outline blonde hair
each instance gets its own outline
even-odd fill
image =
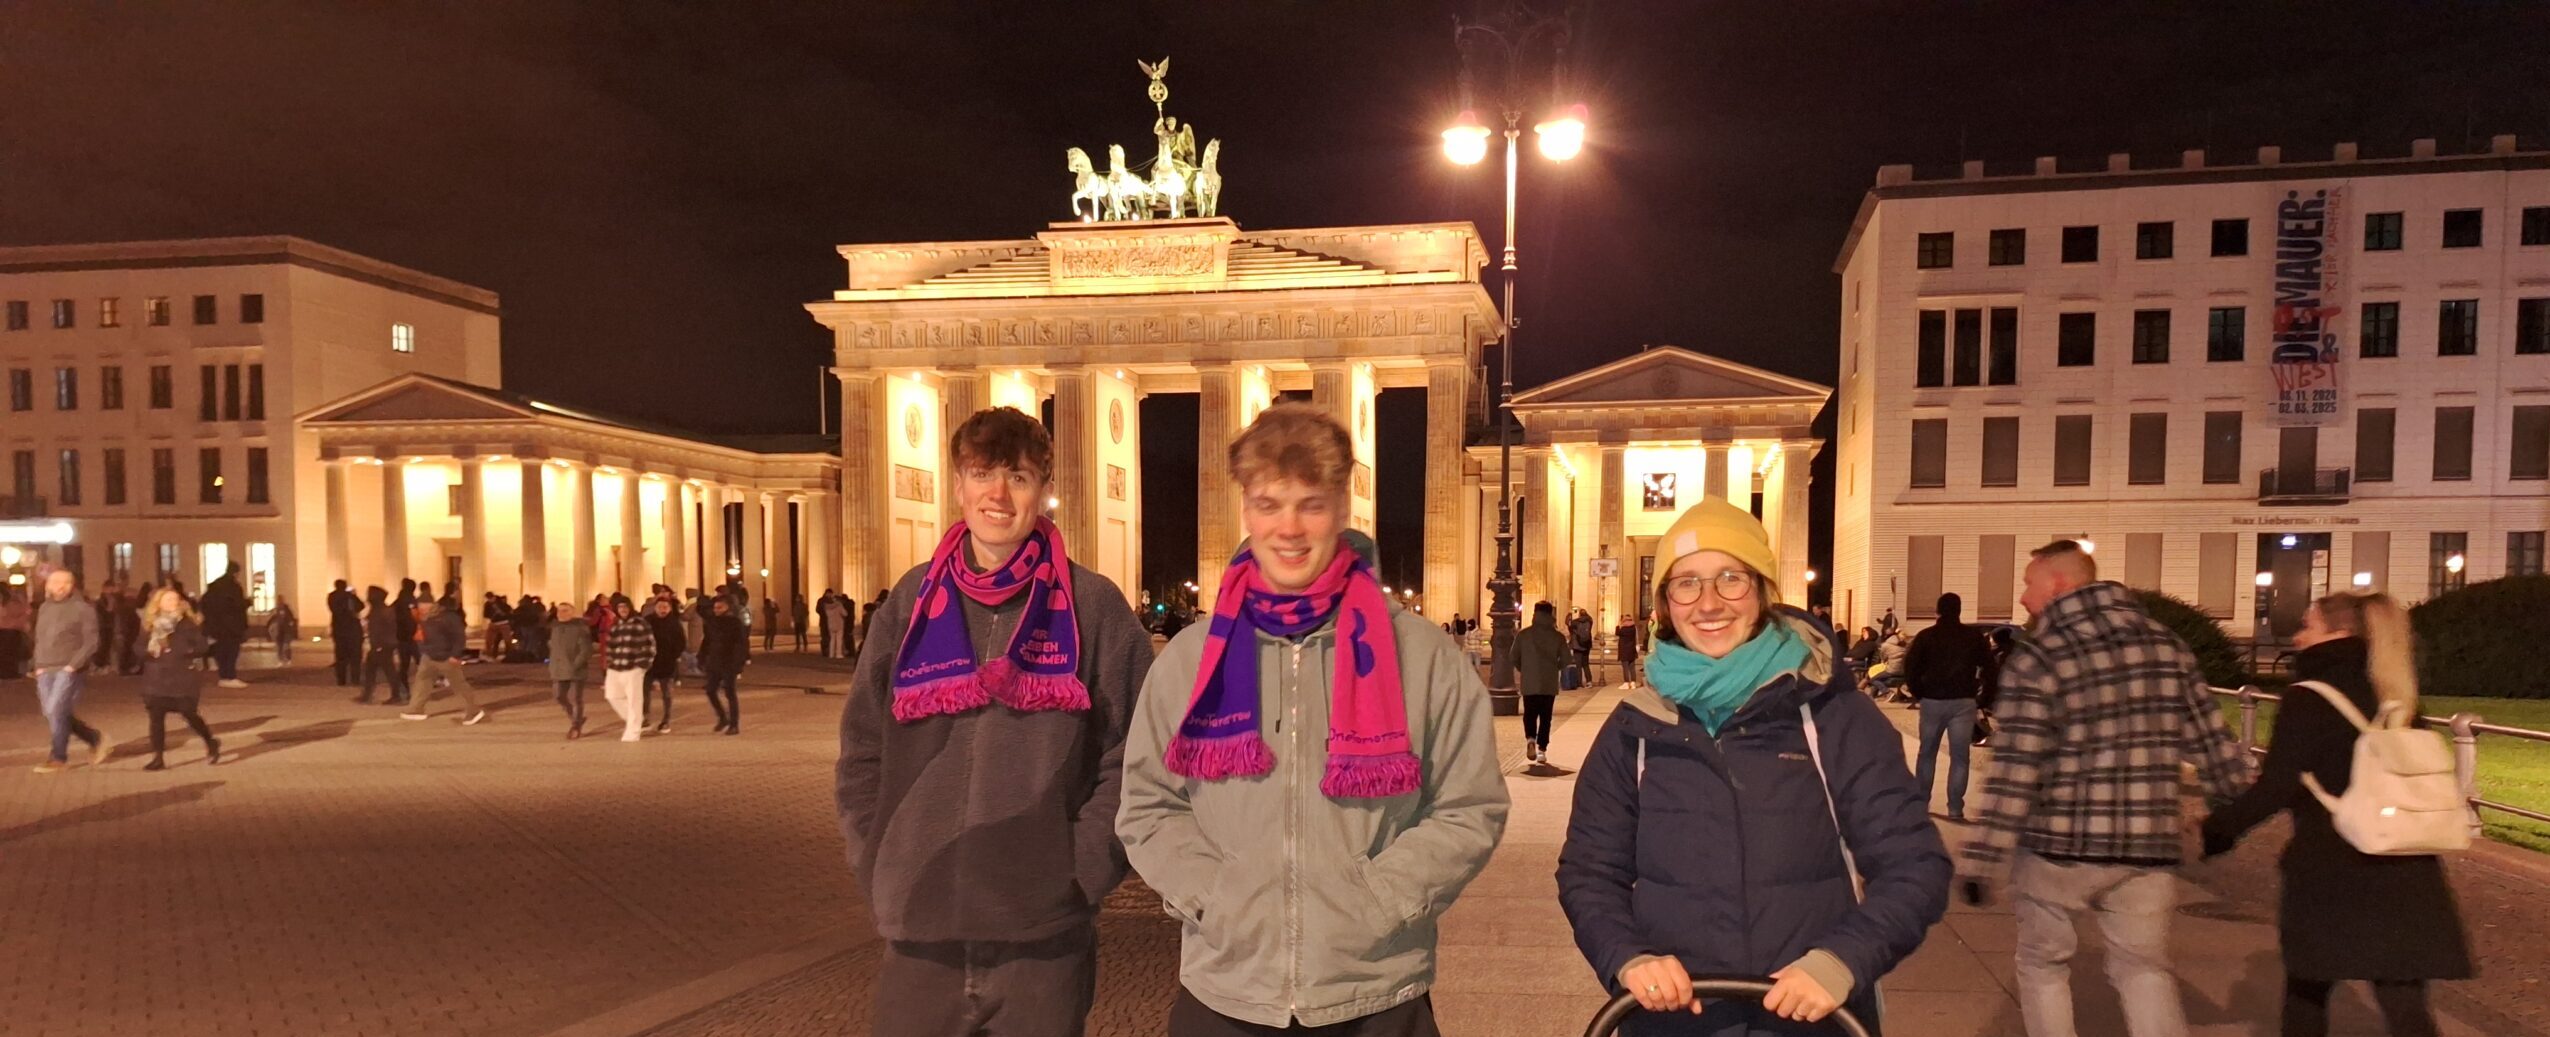
[[[2313,603],[2331,630],[2363,639],[2367,647],[2367,671],[2378,701],[2385,706],[2397,706],[2403,723],[2415,719],[2419,705],[2413,626],[2405,609],[2386,594],[2341,592],[2324,597]]]
[[[1347,493],[1355,465],[1352,439],[1345,427],[1326,410],[1312,403],[1280,403],[1264,411],[1229,445],[1228,462],[1233,481],[1243,489],[1273,479],[1290,479],[1309,487]]]

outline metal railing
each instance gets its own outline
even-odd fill
[[[2479,811],[2483,808],[2549,824],[2550,815],[2481,797],[2476,783],[2480,735],[2485,734],[2550,744],[2550,732],[2485,723],[2479,714],[2463,711],[2448,717],[2421,716],[2425,725],[2449,731],[2454,750],[2456,780],[2461,794],[2468,806],[2468,822],[2473,838],[2480,836],[2482,824]],[[2257,715],[2259,702],[2281,703],[2282,696],[2264,691],[2253,684],[2236,689],[2210,688],[2215,695],[2238,700],[2239,718],[2236,734],[2241,748],[2262,757],[2267,750],[2258,744]]]
[[[2263,502],[2296,502],[2349,499],[2352,473],[2351,468],[2331,468],[2288,471],[2280,468],[2269,468],[2259,472],[2259,499]]]

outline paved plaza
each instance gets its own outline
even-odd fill
[[[172,749],[170,770],[146,773],[143,713],[125,679],[94,680],[81,714],[120,742],[115,761],[49,776],[30,773],[43,741],[30,681],[0,686],[0,1032],[48,1037],[396,1034],[593,1037],[864,1034],[877,945],[841,861],[829,790],[845,666],[785,655],[756,662],[743,689],[744,735],[718,737],[695,687],[685,687],[673,733],[626,745],[606,736],[572,743],[534,667],[471,667],[496,712],[487,724],[464,728],[451,698],[430,721],[404,722],[390,708],[355,706],[317,670],[254,674],[248,690],[208,692],[204,708],[231,757],[209,768],[191,737]],[[1552,875],[1573,782],[1564,767],[1523,768],[1516,720],[1499,721],[1516,809],[1497,857],[1446,919],[1437,1005],[1447,1034],[1574,1035],[1599,1001],[1555,901]],[[2175,942],[2190,1017],[2201,1034],[2269,1033],[2280,980],[2273,935],[2273,838],[2262,838],[2225,861],[2189,868]],[[2550,930],[2538,859],[2491,847],[2452,866],[2486,978],[2439,991],[2448,1034],[2550,1034],[2539,933]],[[2017,1035],[2007,911],[1956,909],[1887,984],[1890,1035]],[[1093,1034],[1156,1034],[1174,983],[1176,930],[1138,883],[1116,894],[1101,920],[1103,967]],[[1578,760],[1617,693],[1600,689],[1563,698],[1552,761]],[[2094,953],[2076,964],[2086,1034],[2121,1032]],[[2378,1032],[2359,995],[2345,1007],[2340,1033]],[[596,687],[587,707],[605,729],[610,715]]]

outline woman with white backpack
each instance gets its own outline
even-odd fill
[[[2251,789],[2205,820],[2205,855],[2225,853],[2249,830],[2283,810],[2293,812],[2293,834],[2281,860],[2280,933],[2287,980],[2281,1031],[2286,1037],[2317,1037],[2328,1032],[2328,998],[2338,980],[2368,980],[2391,1035],[2414,1037],[2438,1032],[2425,994],[2428,980],[2469,978],[2474,972],[2460,918],[2439,858],[2431,852],[2466,840],[2461,803],[2449,802],[2450,831],[2384,830],[2355,802],[2377,777],[2404,806],[2369,811],[2371,817],[2431,814],[2435,805],[2419,801],[2444,746],[2439,736],[2414,729],[2418,708],[2412,631],[2407,613],[2386,595],[2341,593],[2315,601],[2296,637],[2295,684],[2281,700],[2261,776]],[[2347,795],[2360,762],[2382,768],[2354,798]],[[2379,753],[2359,753],[2359,738],[2378,743]]]

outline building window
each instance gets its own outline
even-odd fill
[[[153,479],[152,502],[157,505],[173,505],[176,501],[176,476],[173,458],[173,448],[153,448],[152,453]],[[162,571],[166,570],[165,562]]]
[[[2469,481],[2472,476],[2473,434],[2475,413],[2473,407],[2440,407],[2435,410],[2432,464],[2432,479],[2436,481]]]
[[[218,365],[206,364],[200,366],[199,420],[206,422],[217,421],[219,417]]]
[[[75,411],[78,407],[78,392],[77,367],[56,367],[55,378],[55,403],[57,411]]]
[[[2234,219],[2217,219],[2212,222],[2211,254],[2216,257],[2228,257],[2245,256],[2249,254],[2249,221],[2244,218]]]
[[[447,506],[447,516],[454,517],[460,517],[463,513],[463,488],[459,483],[447,484],[446,490]],[[1664,509],[1652,509],[1655,510],[1671,510],[1669,505]]]
[[[2394,478],[2395,410],[2388,408],[2360,408],[2356,415],[2356,446],[2353,478],[2355,482],[2389,482]]]
[[[269,504],[268,461],[268,449],[263,447],[249,447],[246,451],[246,463],[247,479],[246,502],[250,504]]]
[[[199,448],[199,504],[222,504],[224,481],[221,471],[222,460],[220,448],[216,447]]]
[[[2170,335],[2170,311],[2165,309],[2134,311],[2132,362],[2136,364],[2165,364],[2169,361]]]
[[[1994,266],[2023,265],[2025,261],[2026,243],[2026,231],[2022,228],[1992,230],[1988,239],[1988,264]]]
[[[169,365],[153,365],[150,369],[149,379],[150,409],[157,410],[173,409],[173,368]]]
[[[415,349],[415,330],[412,325],[403,323],[393,323],[391,330],[391,349],[397,353],[413,353]]]
[[[2092,433],[2092,417],[2088,415],[2063,415],[2056,418],[2054,486],[2089,486],[2091,479]]]
[[[134,545],[129,542],[118,542],[110,546],[110,577],[119,582],[129,581],[133,562]]]
[[[38,498],[36,471],[36,456],[34,450],[13,450],[12,459],[12,495],[22,506]]]
[[[2129,485],[2163,485],[2166,481],[2167,437],[2168,415],[2164,413],[2135,413],[2129,417]]]
[[[248,562],[247,566],[249,607],[256,612],[271,612],[275,607],[277,581],[274,576],[276,565],[276,552],[274,543],[252,542],[248,544]]]
[[[98,300],[98,326],[105,328],[120,327],[119,298],[103,297]]]
[[[2143,260],[2168,259],[2174,256],[2174,223],[2167,221],[2139,223],[2137,227],[2136,246],[2136,259]]]
[[[2198,606],[2214,619],[2226,619],[2231,616],[2237,593],[2237,563],[2238,533],[2201,533],[2199,543]]]
[[[2080,367],[2095,366],[2095,313],[2065,313],[2058,316],[2058,367]]]
[[[2526,246],[2550,245],[2550,206],[2525,207],[2521,213],[2520,245]]]
[[[170,579],[182,575],[180,554],[178,545],[171,543],[157,543],[155,547],[157,578],[155,582],[164,583]]]
[[[2435,597],[2467,585],[2467,532],[2438,532],[2430,534],[2430,560],[2429,597]]]
[[[29,325],[29,304],[22,300],[13,300],[6,303],[6,326],[8,331],[17,331],[26,330]]]
[[[10,407],[11,411],[28,411],[33,409],[32,378],[31,370],[23,368],[12,368],[9,373],[9,385]]]
[[[2515,352],[2519,354],[2550,354],[2550,298],[2528,298],[2518,300]]]
[[[1946,459],[1947,421],[1943,419],[1915,419],[1912,423],[1912,456],[1909,485],[1913,488],[1944,488],[1946,484]]]
[[[210,325],[217,322],[217,297],[212,295],[198,295],[193,297],[193,322],[197,325]]]
[[[2443,300],[2439,305],[2437,355],[2442,356],[2464,356],[2477,354],[2479,301],[2475,299]]]
[[[2208,321],[2208,362],[2239,362],[2245,359],[2245,307],[2215,307],[2210,309]]]
[[[2404,235],[2404,214],[2400,212],[2372,212],[2365,216],[2363,251],[2397,251],[2403,247]]]
[[[2098,254],[2099,228],[2095,225],[2065,227],[2062,232],[2061,259],[2063,263],[2069,264],[2097,262]]]
[[[2510,576],[2531,576],[2544,574],[2544,531],[2516,531],[2508,533],[2507,569],[2506,574]]]
[[[2017,385],[2018,359],[2018,310],[2013,307],[1997,307],[1990,310],[1989,341],[1986,384],[1999,385]]]
[[[2206,413],[2202,482],[2209,485],[2241,483],[2242,411],[2216,411]]]
[[[2019,417],[1986,417],[1983,423],[1983,449],[1981,461],[1980,485],[1987,488],[2016,487],[2018,478]]]
[[[261,421],[265,419],[265,383],[262,364],[249,364],[247,368],[247,384],[246,421]]]
[[[226,573],[230,563],[229,550],[227,543],[202,543],[198,548],[199,574],[201,581],[207,583]]]
[[[1939,387],[1945,385],[1946,351],[1946,312],[1939,310],[1923,310],[1918,313],[1918,334],[1916,368],[1916,388]]]
[[[127,504],[126,468],[126,456],[124,448],[106,448],[103,453],[102,473],[104,481],[103,495],[105,505],[118,506]]]
[[[100,368],[100,408],[104,410],[120,410],[124,408],[122,369],[119,365],[105,365]]]
[[[82,502],[82,483],[78,451],[74,449],[60,449],[57,454],[57,479],[58,503],[67,506],[79,506]]]
[[[2125,560],[2125,582],[2127,586],[2138,589],[2157,591],[2162,589],[2162,567],[2164,535],[2159,533],[2134,533],[2127,536]]]
[[[261,324],[263,319],[264,302],[263,295],[258,293],[248,293],[240,295],[239,306],[239,322],[243,324]]]
[[[1953,233],[1949,232],[1921,233],[1917,238],[1917,269],[1945,269],[1953,266]]]
[[[170,303],[168,297],[148,297],[145,306],[147,323],[152,326],[167,326],[170,322]]]
[[[1988,534],[1977,537],[1977,597],[1974,618],[1981,620],[2006,621],[2012,617],[2016,583],[2015,569],[2018,552],[2016,536],[2009,534]]]
[[[75,327],[76,306],[74,300],[58,299],[52,302],[52,327],[56,329],[70,329]]]
[[[223,420],[234,421],[242,420],[243,388],[240,364],[223,365]]]
[[[2510,446],[2509,479],[2521,481],[2550,480],[2550,406],[2515,406],[2512,415],[2512,442]]]
[[[1907,537],[1906,561],[1908,598],[1906,605],[1909,618],[1918,619],[1936,618],[1936,605],[1942,589],[1944,537],[1932,535]]]
[[[1981,384],[1983,314],[1981,310],[1962,309],[1955,311],[1955,338],[1950,382],[1956,386],[1973,386]]]
[[[2480,209],[2457,209],[2444,211],[2442,223],[2442,248],[2476,248],[2482,245],[2483,215]]]
[[[2362,305],[2359,351],[2361,358],[2395,358],[2398,354],[2399,324],[2399,302],[2369,302]]]

